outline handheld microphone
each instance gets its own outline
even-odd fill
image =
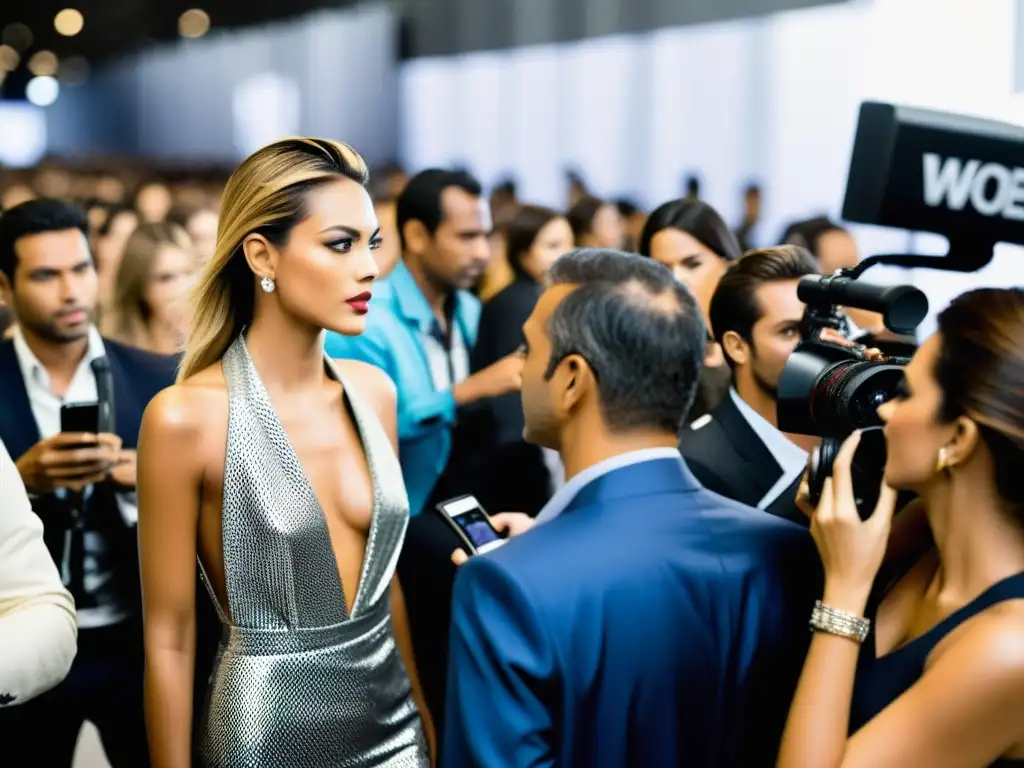
[[[924,293],[915,287],[907,285],[884,286],[867,283],[840,274],[826,277],[815,275],[802,277],[798,284],[798,297],[807,305],[831,305],[857,308],[880,313],[887,328],[897,333],[908,333],[913,331],[928,313],[928,300]]]
[[[99,423],[98,432],[103,433],[115,433],[115,400],[112,374],[109,361],[104,355],[91,361],[90,366],[95,377],[99,410]]]

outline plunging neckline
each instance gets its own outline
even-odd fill
[[[358,583],[350,607],[346,596],[344,584],[338,565],[338,558],[331,539],[327,515],[306,471],[291,442],[252,359],[243,335],[238,338],[247,364],[251,370],[261,398],[265,400],[271,415],[266,426],[276,433],[287,454],[286,458],[295,462],[303,488],[315,502],[327,541],[327,547],[331,554],[335,578],[342,597],[342,609],[347,622],[357,617],[374,553],[375,535],[379,518],[381,496],[376,467],[371,451],[367,449],[368,439],[360,416],[357,412],[358,407],[349,394],[349,383],[325,352],[323,358],[325,371],[341,387],[344,407],[353,421],[367,465],[373,499],[371,507],[371,515]]]

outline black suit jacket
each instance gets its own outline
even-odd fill
[[[157,392],[173,383],[178,358],[154,355],[104,339],[104,345],[112,376],[115,404],[116,431],[125,448],[136,449],[142,415],[147,404]],[[137,540],[134,526],[126,523],[120,513],[115,499],[116,487],[112,482],[95,485],[84,511],[90,522],[90,528],[103,531],[114,551],[117,564],[116,588],[125,604],[139,611],[140,605]],[[0,438],[15,460],[41,440],[12,340],[0,342],[0,401],[5,405],[0,411]],[[52,494],[34,499],[33,508],[44,522],[44,540],[56,563],[62,562],[66,545],[66,533],[71,523],[67,505]]]
[[[740,412],[730,395],[726,394],[722,401],[706,418],[693,422],[683,429],[680,438],[680,450],[692,472],[705,488],[755,508],[782,476],[784,470]],[[784,491],[767,507],[766,511],[802,525],[808,525],[807,519],[795,505],[795,496],[801,478],[797,477],[790,488]]]

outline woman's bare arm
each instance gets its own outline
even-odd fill
[[[197,534],[203,472],[200,445],[202,431],[196,403],[192,402],[188,390],[180,385],[161,392],[146,409],[140,432],[138,458],[139,540],[144,611],[145,683],[145,714],[153,768],[191,768],[193,682],[195,658],[195,585]]]

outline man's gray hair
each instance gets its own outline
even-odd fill
[[[677,432],[690,409],[703,366],[706,335],[705,323],[692,295],[662,264],[648,258],[609,249],[579,248],[558,259],[548,271],[547,283],[577,285],[563,300],[548,321],[547,331],[553,348],[546,373],[548,379],[566,358],[576,353],[588,363],[597,380],[604,417],[610,429],[621,431],[646,428]]]

